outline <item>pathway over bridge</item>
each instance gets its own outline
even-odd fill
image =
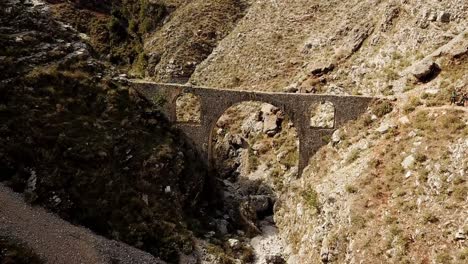
[[[206,163],[211,168],[213,163],[212,134],[217,121],[230,106],[247,101],[255,101],[268,103],[277,107],[290,118],[297,130],[299,141],[299,176],[307,165],[310,157],[322,146],[326,143],[326,138],[331,136],[334,131],[348,121],[356,119],[362,114],[373,99],[372,97],[323,95],[296,93],[274,93],[217,89],[189,86],[178,84],[166,84],[149,82],[138,80],[132,80],[131,85],[144,96],[153,101],[163,97],[167,102],[162,107],[162,111],[170,121],[186,135]],[[201,104],[200,123],[178,122],[176,114],[176,101],[178,97],[187,93],[193,94],[199,98]],[[323,102],[331,102],[334,107],[334,125],[330,127],[310,127],[311,114],[310,107]]]

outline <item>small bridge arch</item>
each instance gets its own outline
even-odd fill
[[[273,93],[206,88],[174,84],[165,84],[141,81],[132,81],[132,86],[145,97],[153,101],[164,100],[168,102],[162,106],[162,111],[172,123],[186,135],[202,160],[211,168],[212,162],[212,133],[217,121],[227,109],[236,104],[248,101],[255,101],[267,103],[276,106],[287,115],[296,127],[299,144],[299,163],[298,172],[300,176],[311,157],[320,147],[327,143],[325,138],[330,137],[334,131],[348,121],[356,119],[365,111],[373,98],[369,97],[306,94],[290,93]],[[192,94],[200,98],[200,123],[178,123],[176,113],[176,101],[179,96],[185,93]],[[334,125],[330,127],[311,127],[310,123],[311,117],[311,105],[329,102],[334,106]]]

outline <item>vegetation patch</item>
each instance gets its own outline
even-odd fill
[[[0,236],[0,264],[41,264],[45,262],[29,248],[11,239],[6,237]]]
[[[386,101],[381,101],[376,103],[372,108],[372,113],[373,113],[378,117],[382,117],[385,115],[389,113],[393,110],[393,106],[391,102],[384,100]]]
[[[143,40],[145,35],[155,29],[161,24],[163,19],[168,13],[167,7],[158,2],[152,2],[149,0],[111,0],[100,2],[92,2],[84,4],[78,3],[61,3],[52,6],[52,11],[55,17],[70,24],[80,32],[86,33],[89,37],[89,43],[103,58],[107,56],[112,63],[130,70],[132,74],[140,75],[144,74],[147,64],[148,57],[143,48]]]
[[[312,209],[313,209],[317,212],[315,213],[320,213],[321,209],[321,205],[319,199],[318,193],[312,188],[307,189],[309,190],[304,190],[302,193],[302,197],[307,205]]]

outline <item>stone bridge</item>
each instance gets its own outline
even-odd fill
[[[164,99],[164,103],[161,110],[171,122],[184,133],[209,168],[213,170],[213,130],[218,120],[228,108],[242,102],[249,101],[265,102],[277,107],[290,118],[296,128],[299,141],[299,156],[298,173],[300,176],[311,156],[322,146],[326,144],[334,131],[348,121],[356,119],[366,110],[368,105],[374,98],[370,97],[354,96],[321,95],[313,94],[241,91],[237,90],[216,89],[175,84],[166,84],[149,82],[138,80],[131,80],[131,86],[148,99],[152,101]],[[198,97],[200,101],[200,123],[178,122],[176,114],[176,101],[178,97],[187,93],[192,94]],[[311,114],[310,107],[318,103],[329,102],[334,105],[334,124],[330,127],[311,127],[310,122]]]

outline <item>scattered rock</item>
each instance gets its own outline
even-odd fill
[[[409,169],[414,164],[415,160],[414,156],[412,155],[410,155],[406,157],[401,163],[402,167],[405,169]]]
[[[35,170],[31,170],[30,172],[30,176],[27,181],[27,186],[25,191],[28,192],[32,193],[33,192],[36,190],[37,179],[37,175]]]
[[[436,13],[431,11],[428,15],[427,20],[433,22],[437,20],[437,15]]]
[[[392,126],[390,124],[386,123],[382,123],[376,130],[378,132],[382,134],[383,134],[389,131],[389,130]]]
[[[262,141],[257,141],[259,142],[255,142],[255,143],[252,147],[253,150],[258,152],[261,153],[265,153],[270,149],[271,149],[266,143]]]
[[[335,131],[332,135],[331,140],[333,143],[337,143],[341,141],[341,129],[340,131],[339,129]]]
[[[393,25],[393,20],[399,16],[400,10],[398,6],[390,5],[386,8],[383,19],[380,26],[381,31],[384,32],[388,31]]]
[[[142,197],[143,202],[147,205],[149,204],[148,195],[147,194],[143,194]]]
[[[322,262],[324,263],[328,263],[329,259],[329,254],[330,254],[328,246],[328,240],[325,238],[322,242],[322,246],[320,250],[320,257]]]
[[[226,115],[222,115],[218,120],[216,124],[218,126],[216,127],[224,128],[229,122],[229,117]]]
[[[411,177],[413,173],[411,172],[413,171],[407,171],[405,175],[405,178],[407,178]]]
[[[368,37],[371,33],[373,31],[374,27],[372,23],[366,23],[368,24],[360,25],[356,26],[350,33],[350,38],[348,44],[349,50],[353,53],[360,49],[363,43]]]
[[[282,256],[280,255],[270,255],[265,258],[266,263],[269,264],[285,264],[286,262]]]
[[[406,116],[401,116],[403,117],[399,118],[399,121],[400,123],[405,125],[410,123],[410,121],[408,117]]]
[[[206,238],[210,238],[214,236],[216,233],[214,231],[210,231],[208,232],[204,235]]]
[[[323,75],[331,71],[335,68],[335,65],[333,63],[327,62],[322,62],[312,65],[310,68],[310,73],[313,75],[318,77]]]
[[[229,139],[229,144],[233,146],[233,147],[237,149],[238,148],[242,147],[245,143],[246,142],[245,139],[238,134],[234,134],[236,135],[232,135]]]
[[[459,229],[455,235],[455,240],[465,240],[466,238],[465,232],[464,231],[460,229],[460,231]]]
[[[437,17],[437,21],[445,23],[449,23],[450,21],[451,16],[450,13],[444,11],[440,11]]]
[[[287,153],[287,151],[283,151],[279,153],[278,153],[276,157],[277,159],[277,161],[281,161],[282,160],[286,157]]]
[[[235,250],[237,250],[241,248],[241,242],[239,240],[231,238],[232,239],[228,239],[228,243],[229,247]]]

